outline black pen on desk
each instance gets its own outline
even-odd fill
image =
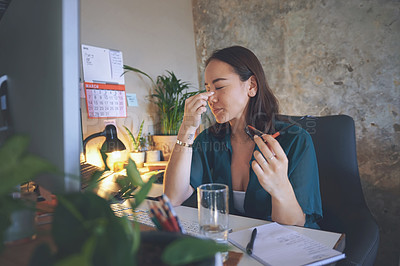
[[[257,234],[257,230],[255,227],[252,232],[250,241],[249,242],[246,247],[246,251],[250,256],[253,252],[253,248],[255,240]]]

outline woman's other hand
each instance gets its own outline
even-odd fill
[[[182,124],[185,128],[186,129],[192,129],[196,130],[199,126],[201,122],[201,114],[202,114],[207,111],[206,105],[207,107],[207,102],[210,96],[214,94],[214,92],[206,92],[195,95],[185,100],[184,116]]]
[[[271,136],[266,134],[261,137],[255,136],[254,140],[261,152],[255,150],[254,155],[256,160],[252,162],[252,167],[261,185],[271,196],[272,209],[271,214],[271,219],[282,224],[304,226],[305,220],[305,215],[297,200],[292,186],[288,178],[288,160],[278,141]]]
[[[264,189],[274,197],[281,197],[285,195],[283,193],[293,190],[287,176],[288,166],[288,160],[278,141],[271,136],[266,134],[261,137],[255,136],[254,140],[261,152],[257,151],[254,152],[254,156],[256,160],[252,162],[252,167],[259,180],[260,183]]]

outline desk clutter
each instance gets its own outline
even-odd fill
[[[121,203],[117,203],[111,204],[111,208],[114,212],[116,216],[121,217],[125,216],[132,221],[137,221],[138,223],[157,228],[158,230],[163,231],[177,232],[194,236],[200,236],[200,228],[198,223],[180,218],[180,220],[177,216],[167,197],[164,195],[160,197],[158,201],[147,200],[149,209],[141,208],[137,208],[134,210],[128,205]]]
[[[270,223],[263,225],[234,232],[229,235],[229,242],[246,252],[263,265],[277,265],[281,266],[300,265],[325,265],[345,258],[345,254],[324,245],[304,235],[276,223]],[[252,243],[250,253],[248,249],[249,243]]]
[[[186,233],[182,226],[167,196],[163,194],[162,196],[158,197],[158,201],[148,201],[149,208],[150,210],[148,214],[150,218],[153,222],[158,230],[163,231]]]

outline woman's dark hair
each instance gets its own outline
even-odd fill
[[[247,81],[251,76],[255,77],[257,84],[257,92],[255,96],[250,98],[247,111],[246,123],[254,126],[258,129],[264,132],[273,133],[273,120],[278,113],[279,109],[278,101],[269,87],[261,64],[256,56],[249,49],[239,46],[234,46],[214,51],[212,55],[206,60],[206,66],[213,60],[218,60],[229,64],[239,76],[241,81]],[[210,131],[218,136],[225,135],[229,123],[225,123],[225,125],[215,125]]]

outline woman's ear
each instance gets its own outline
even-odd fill
[[[250,77],[250,86],[248,92],[248,96],[250,97],[254,97],[256,95],[258,88],[256,79],[254,75]]]

